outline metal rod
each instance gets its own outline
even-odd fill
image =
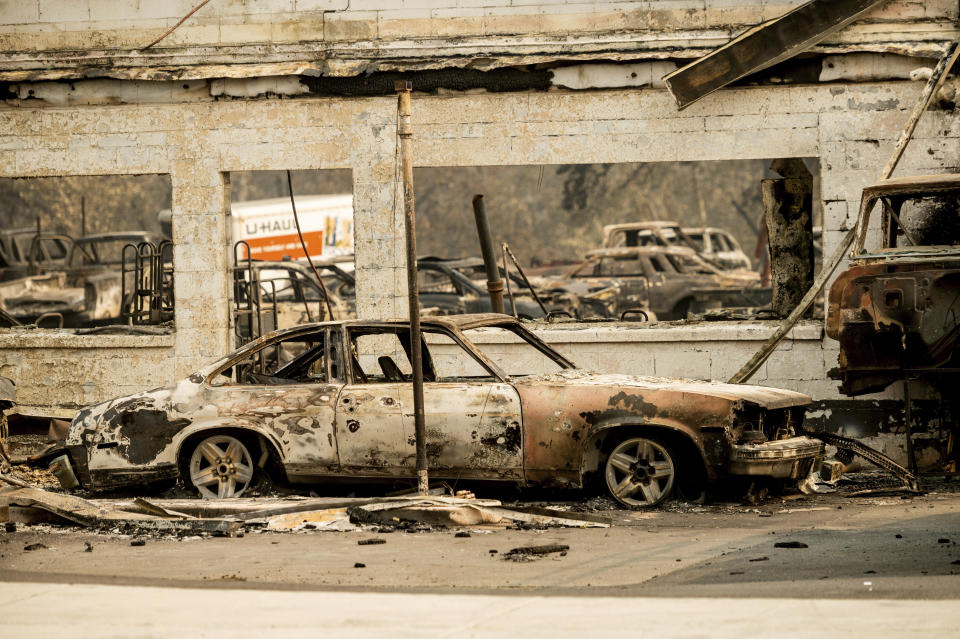
[[[142,52],[152,47],[168,36],[196,12],[211,0],[204,0],[195,7],[162,35],[141,49]]]
[[[507,253],[506,255],[507,247],[506,243],[501,244],[502,261],[504,274],[504,278],[506,282],[506,287],[511,306],[511,312],[514,317],[518,319],[518,316],[515,299],[512,291],[510,275],[508,270]]]
[[[411,99],[412,83],[407,81],[397,81],[394,88],[398,93],[398,132],[402,170],[403,193],[405,220],[406,258],[410,329],[410,343],[413,390],[417,481],[419,495],[427,495],[429,490],[423,387],[422,339],[421,335],[417,272],[417,259],[414,192],[411,114]]]
[[[910,379],[906,377],[903,381],[904,407],[904,414],[906,425],[906,449],[908,460],[908,469],[915,474],[918,472],[916,456],[913,443],[912,418],[912,403],[910,391]]]
[[[797,323],[816,298],[828,279],[833,273],[858,234],[858,228],[863,220],[864,212],[861,208],[855,223],[843,238],[836,250],[817,276],[813,284],[796,307],[781,324],[777,330],[730,380],[730,383],[744,383],[750,379],[768,358],[782,340]],[[946,76],[946,71],[951,68],[960,53],[960,40],[954,43],[935,68],[896,145],[893,154],[882,172],[881,179],[888,179],[896,167],[921,117],[929,105],[935,92],[941,85]],[[866,234],[866,224],[861,233]]]
[[[301,231],[294,199],[294,195],[292,187],[292,179],[290,170],[286,170],[286,174],[291,205],[298,235],[302,249],[316,277],[323,294],[330,320],[334,320],[335,318],[326,287],[319,273],[313,263]]]
[[[494,251],[493,242],[486,215],[482,193],[473,196],[472,202],[481,249],[487,276],[487,287],[490,297],[492,313],[504,313],[504,307],[503,292],[504,288]]]
[[[517,259],[508,245],[504,243],[504,247],[507,254],[510,258],[524,282],[530,291],[535,300],[540,307],[545,316],[549,313],[538,295],[536,291],[529,281],[524,272]]]
[[[86,217],[85,200],[85,196],[81,196],[81,237],[86,235]]]

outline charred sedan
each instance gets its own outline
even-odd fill
[[[432,478],[494,480],[564,487],[581,487],[592,473],[600,476],[615,499],[632,508],[659,504],[680,483],[717,481],[738,474],[786,479],[803,477],[823,459],[823,443],[800,435],[807,395],[762,387],[583,372],[511,317],[491,314],[423,318],[423,357],[427,447]],[[83,487],[95,490],[180,478],[208,498],[241,496],[259,473],[274,469],[292,482],[317,482],[332,478],[414,478],[415,456],[409,327],[405,321],[346,321],[302,325],[268,334],[177,383],[89,407],[75,417],[65,443],[71,467]]]

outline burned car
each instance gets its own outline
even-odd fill
[[[840,342],[839,367],[831,371],[830,376],[841,381],[841,391],[852,396],[879,391],[908,374],[915,375],[941,368],[958,369],[957,340],[960,330],[960,174],[888,179],[863,189],[860,213],[860,232],[850,260],[851,267],[837,277],[829,290],[826,333]],[[864,247],[871,212],[880,205],[881,249],[868,251]]]
[[[326,299],[311,267],[303,261],[259,261],[241,262],[234,270],[234,326],[237,335],[244,343],[273,330],[329,319]],[[353,276],[332,265],[319,263],[316,267],[324,283],[331,310],[336,318],[348,318],[356,316]],[[349,293],[345,299],[333,291]]]
[[[61,268],[65,263],[73,241],[69,235],[40,233],[35,227],[0,230],[0,282],[8,281],[42,273],[49,269]]]
[[[697,251],[699,255],[713,265],[723,270],[750,269],[751,263],[735,238],[728,231],[713,227],[681,227],[675,221],[646,221],[606,225],[603,229],[603,248],[655,246],[675,246],[691,248]]]
[[[161,236],[147,232],[120,232],[84,236],[74,241],[65,265],[50,269],[44,274],[0,284],[5,311],[22,323],[30,323],[45,315],[54,314],[61,316],[64,327],[75,327],[114,323],[121,319],[125,304],[129,306],[132,300],[123,300],[123,268],[125,247],[148,243],[155,248],[166,239]]]
[[[676,486],[736,476],[802,478],[823,459],[823,443],[800,434],[808,395],[763,387],[591,373],[579,369],[510,316],[496,314],[422,318],[426,446],[431,478],[455,480],[492,480],[560,487],[583,487],[586,477],[599,475],[615,499],[632,508],[660,503]],[[114,399],[81,410],[71,423],[62,452],[59,477],[63,486],[99,490],[179,478],[208,498],[241,496],[262,472],[278,473],[291,482],[313,483],[342,478],[408,479],[416,476],[409,322],[347,320],[301,326],[268,334],[169,386]]]
[[[759,275],[755,272],[743,270],[723,271],[706,262],[693,249],[677,246],[648,246],[599,249],[588,253],[584,262],[573,269],[565,276],[569,279],[589,281],[598,280],[613,280],[619,287],[616,310],[620,312],[627,307],[634,307],[646,301],[650,310],[661,320],[685,319],[690,312],[695,313],[718,307],[762,307],[770,304],[771,289],[759,286]]]

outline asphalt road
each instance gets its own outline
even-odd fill
[[[21,526],[0,536],[0,629],[26,636],[50,636],[51,624],[74,623],[83,631],[71,636],[219,636],[232,627],[234,636],[252,636],[272,627],[291,637],[304,628],[337,627],[336,635],[358,635],[480,636],[518,632],[542,635],[539,624],[560,636],[608,631],[629,634],[656,625],[664,636],[728,636],[773,628],[775,636],[835,636],[875,632],[888,636],[960,636],[954,620],[960,581],[960,493],[941,491],[918,497],[847,498],[835,495],[769,501],[760,506],[675,506],[652,512],[609,511],[615,525],[606,529],[511,530],[471,528],[469,537],[456,537],[453,531],[378,534],[369,532],[247,533],[242,537],[147,538],[144,546],[132,546],[130,536],[47,526]],[[504,559],[510,548],[540,544],[568,544],[570,551],[524,562]],[[385,539],[384,544],[360,546],[357,541],[373,537]],[[230,624],[231,611],[248,621]],[[193,619],[196,632],[183,631]]]

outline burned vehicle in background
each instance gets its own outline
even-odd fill
[[[734,476],[787,480],[804,477],[823,460],[823,443],[800,434],[808,395],[763,387],[591,373],[580,370],[509,315],[486,314],[423,318],[423,360],[427,447],[431,478],[493,480],[571,488],[582,487],[587,477],[598,474],[613,497],[628,507],[652,506],[664,500],[675,487],[707,484]],[[311,483],[337,479],[411,479],[416,475],[409,322],[349,320],[300,326],[269,334],[169,386],[114,399],[81,410],[72,422],[58,460],[62,485],[99,490],[179,478],[208,498],[241,496],[261,472],[274,472],[293,482]]]
[[[0,282],[8,281],[41,274],[49,269],[62,268],[66,263],[73,241],[70,235],[43,233],[34,227],[0,230]]]
[[[335,264],[315,263],[326,290],[326,297],[310,265],[300,261],[285,260],[281,261],[240,261],[234,270],[234,326],[239,343],[246,343],[274,330],[330,319],[330,310],[337,319],[355,317],[355,286],[352,275]]]
[[[759,275],[755,272],[742,270],[724,271],[706,262],[692,248],[675,246],[648,246],[600,249],[588,253],[584,262],[573,269],[566,275],[567,279],[587,281],[602,279],[615,281],[619,287],[618,310],[638,304],[640,299],[648,300],[649,309],[661,320],[685,319],[689,313],[697,313],[721,307],[755,308],[769,305],[771,296],[770,288],[759,286]]]
[[[531,276],[528,281],[552,317],[566,317],[583,320],[613,317],[617,288],[614,282],[606,281],[589,284],[577,281],[558,282],[549,277]],[[518,272],[511,270],[509,274],[509,291],[505,283],[504,296],[505,312],[524,319],[543,318],[544,314],[536,303],[527,284]],[[480,291],[488,302],[482,302],[475,312],[489,312],[491,308],[487,289],[485,265],[481,257],[472,257],[449,260],[438,258],[421,258],[420,263],[421,272],[426,262],[434,262],[439,268],[456,270],[472,281],[476,291]],[[507,275],[502,267],[497,267],[501,278],[506,283]],[[516,314],[513,306],[516,302]],[[644,302],[638,306],[644,308]]]
[[[837,277],[829,290],[826,333],[840,342],[839,367],[830,372],[831,377],[841,380],[841,391],[852,396],[880,391],[898,380],[942,369],[960,369],[960,358],[957,354],[957,339],[960,332],[960,174],[888,179],[863,189],[860,212],[860,231],[850,259],[851,267]],[[871,213],[880,208],[881,249],[867,250],[864,246]]]
[[[427,314],[442,315],[491,312],[492,308],[489,293],[486,287],[486,274],[483,259],[478,257],[448,259],[432,257],[426,257],[418,259],[418,271],[421,306]],[[515,270],[505,274],[503,268],[499,267],[500,276],[504,281],[504,305],[506,313],[528,320],[545,318],[547,314],[580,319],[604,316],[605,308],[602,303],[594,301],[588,294],[580,295],[543,278],[531,278],[530,283],[547,312],[541,308],[524,279]],[[508,288],[506,281],[508,275],[510,280]]]
[[[60,317],[64,327],[79,327],[123,322],[125,311],[136,305],[135,297],[139,289],[132,263],[128,281],[124,282],[125,248],[129,257],[138,252],[137,247],[149,245],[152,257],[160,254],[159,245],[169,241],[160,235],[148,232],[120,232],[85,236],[73,241],[68,258],[61,268],[48,268],[45,273],[0,284],[0,299],[7,313],[22,323],[32,323],[45,316],[55,315]],[[124,288],[129,292],[124,300]],[[172,287],[172,270],[169,283]],[[167,253],[172,261],[172,251]]]
[[[675,246],[691,248],[711,264],[723,270],[750,269],[752,264],[732,234],[722,229],[711,227],[697,227],[681,228],[675,221],[644,221],[603,226],[602,248],[658,246]]]

